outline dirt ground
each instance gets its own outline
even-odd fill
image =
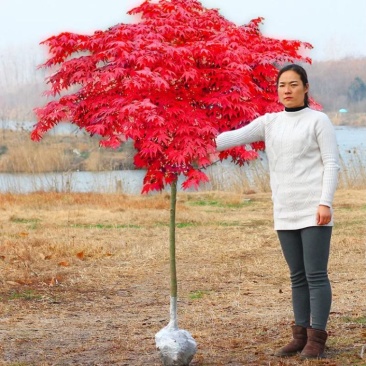
[[[169,323],[169,195],[139,196],[84,194],[37,193],[28,195],[0,195],[0,238],[0,365],[58,365],[107,365],[130,366],[141,365],[156,366],[161,365],[155,346],[154,334]],[[365,248],[366,196],[362,190],[343,190],[337,192],[335,201],[336,223],[334,230],[329,272],[333,288],[333,305],[328,329],[327,358],[319,361],[301,361],[297,356],[287,359],[273,357],[273,351],[289,340],[292,321],[291,297],[288,273],[272,224],[271,194],[263,193],[244,195],[212,192],[204,193],[182,193],[178,194],[176,240],[177,244],[178,304],[179,327],[189,331],[198,343],[198,351],[191,366],[326,365],[333,366],[366,365],[366,355],[361,359],[362,346],[366,344]]]

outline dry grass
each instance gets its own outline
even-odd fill
[[[340,159],[341,169],[339,179],[339,186],[342,188],[347,188],[364,189],[366,186],[366,156],[365,152],[360,151],[356,150],[351,150],[353,151],[349,151],[349,156],[346,163],[345,159]]]
[[[246,193],[261,192],[270,192],[270,181],[268,165],[258,158],[257,160],[251,161],[243,167],[238,166],[236,165],[226,166],[222,164],[213,165],[207,172],[210,181],[206,185],[208,190],[225,191],[241,193],[248,194]]]
[[[1,227],[0,266],[1,270],[0,311],[0,365],[127,365],[160,365],[153,337],[169,320],[169,285],[168,240],[169,194],[144,197],[120,195],[36,193],[28,195],[0,195]],[[361,190],[339,190],[335,201],[336,219],[330,264],[330,276],[333,284],[334,302],[329,325],[328,360],[301,362],[295,357],[282,361],[272,356],[273,351],[289,339],[289,327],[292,322],[288,273],[272,225],[270,193],[259,193],[247,195],[214,192],[200,193],[179,193],[178,198],[177,227],[177,257],[179,289],[179,327],[191,332],[200,347],[191,366],[248,365],[366,365],[366,360],[359,357],[362,345],[366,343],[365,250],[366,197]]]
[[[338,111],[331,113],[329,113],[329,116],[332,121],[335,125],[358,126],[366,126],[366,113],[363,112],[359,113],[339,113]]]
[[[214,165],[207,171],[210,181],[206,185],[206,190],[212,190],[234,192],[245,194],[257,192],[270,192],[270,178],[268,168],[268,163],[259,159],[250,162],[243,167],[235,165],[229,165],[220,164]],[[366,156],[364,152],[360,150],[355,149],[349,152],[349,155],[346,160],[341,157],[340,162],[339,187],[342,189],[365,189],[366,185]]]
[[[113,170],[131,167],[132,161],[131,144],[129,143],[122,148],[118,150],[99,148],[99,138],[91,138],[88,134],[70,135],[46,135],[42,141],[37,143],[31,140],[29,132],[23,131],[14,131],[2,130],[0,136],[0,172],[19,173],[33,173],[60,172],[81,170],[92,171],[98,171]]]

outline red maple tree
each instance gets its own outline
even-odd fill
[[[146,1],[128,13],[141,16],[136,24],[118,24],[104,31],[97,31],[92,35],[82,35],[65,32],[49,38],[42,43],[49,48],[50,57],[42,66],[48,68],[56,68],[56,72],[48,78],[50,89],[47,94],[56,98],[41,108],[36,108],[37,123],[31,135],[32,140],[40,140],[43,134],[61,121],[71,122],[92,135],[101,135],[101,146],[115,148],[127,140],[132,138],[136,151],[134,162],[136,167],[147,169],[144,180],[143,191],[160,190],[175,181],[180,174],[186,177],[182,187],[198,186],[200,182],[209,180],[201,169],[210,164],[210,156],[215,150],[214,138],[220,132],[240,127],[265,112],[279,110],[275,81],[278,66],[288,62],[301,61],[310,63],[310,59],[301,55],[302,49],[312,47],[307,43],[294,40],[280,40],[262,36],[260,29],[262,18],[253,19],[248,25],[238,26],[221,16],[217,10],[204,8],[197,0],[161,0],[157,3]],[[261,142],[253,144],[250,148],[242,147],[219,153],[220,160],[230,157],[239,165],[258,156],[256,152],[265,146]]]

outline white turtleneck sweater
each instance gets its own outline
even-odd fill
[[[307,108],[299,111],[291,112],[268,113],[256,119],[244,127],[237,130],[225,132],[219,135],[216,140],[217,150],[220,151],[237,146],[259,141],[264,141],[266,145],[266,152],[269,164],[275,230],[294,230],[316,225],[316,214],[319,205],[325,205],[331,208],[338,181],[339,163],[339,153],[333,125],[324,113]],[[333,227],[333,219],[327,226]]]

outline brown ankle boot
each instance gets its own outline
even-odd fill
[[[308,328],[307,331],[308,340],[306,345],[301,353],[300,358],[305,359],[324,358],[324,354],[325,344],[328,336],[326,331],[310,328]]]
[[[286,357],[294,355],[299,352],[303,350],[303,349],[307,343],[307,330],[305,327],[294,325],[296,326],[292,326],[293,339],[290,343],[276,351],[274,355],[280,357]]]

